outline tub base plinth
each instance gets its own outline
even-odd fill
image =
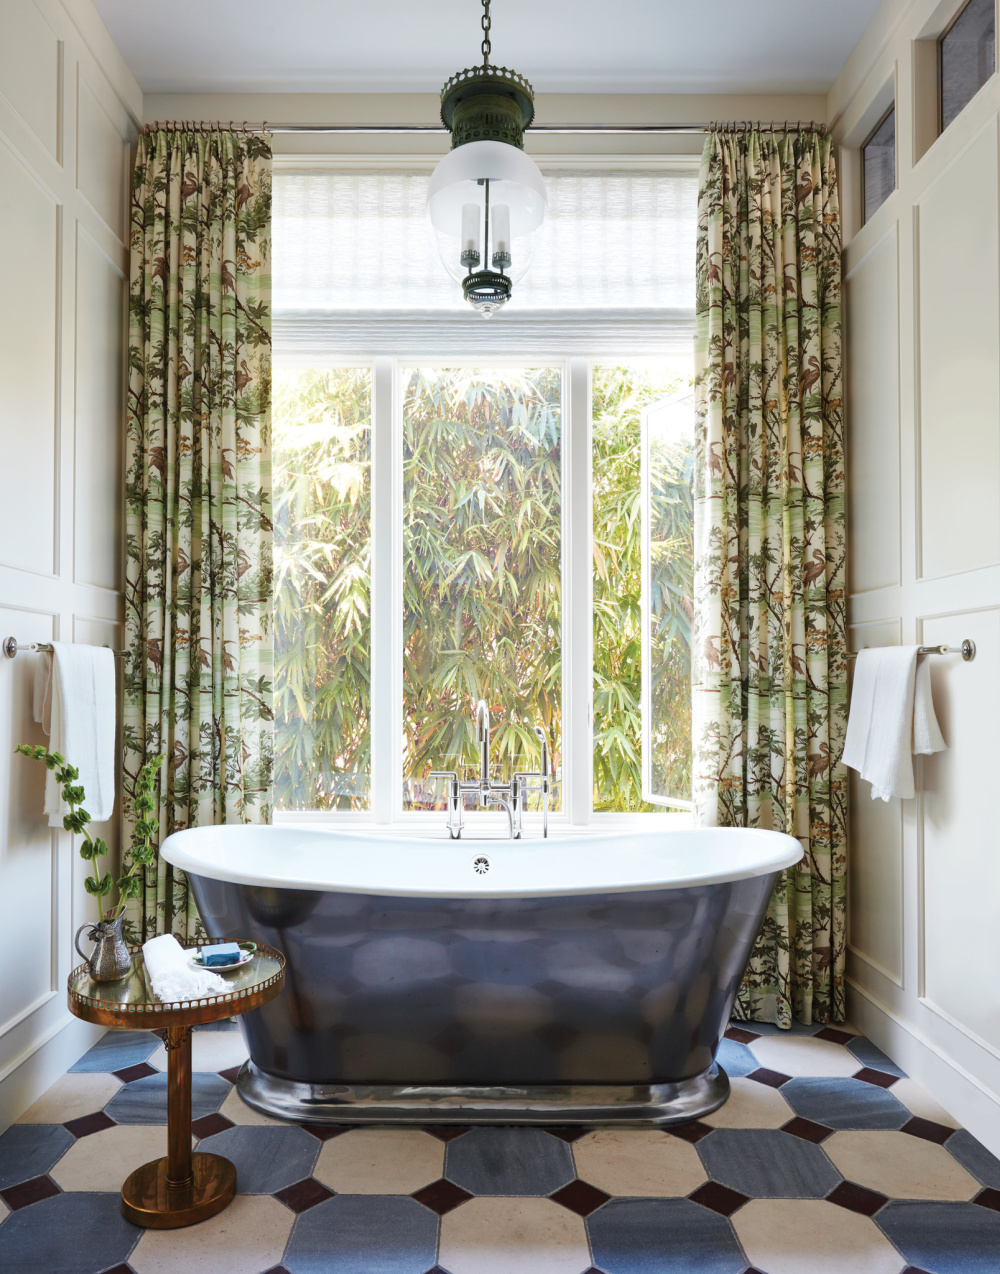
[[[650,1085],[579,1085],[468,1087],[457,1086],[312,1084],[279,1078],[262,1071],[249,1060],[243,1064],[236,1083],[241,1097],[248,1105],[264,1114],[297,1123],[363,1124],[378,1123],[479,1125],[484,1124],[622,1125],[644,1127],[668,1127],[701,1118],[723,1105],[731,1091],[727,1074],[716,1063],[697,1076],[676,1082]]]

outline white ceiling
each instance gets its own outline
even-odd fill
[[[449,74],[480,61],[480,5],[474,0],[93,0],[144,92],[407,92],[437,90]],[[492,61],[521,71],[540,92],[825,92],[878,7],[880,0],[494,0]]]

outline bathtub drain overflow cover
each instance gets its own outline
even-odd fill
[[[490,868],[490,861],[485,857],[480,856],[475,859],[473,863],[473,868],[476,873],[480,875],[486,874]]]

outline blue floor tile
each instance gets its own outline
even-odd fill
[[[884,1232],[911,1264],[935,1274],[998,1274],[1000,1270],[1000,1213],[969,1203],[943,1202],[897,1202],[890,1203],[878,1213],[875,1219]]]
[[[510,1196],[549,1195],[576,1177],[570,1147],[564,1142],[541,1129],[508,1127],[479,1127],[447,1144],[444,1176],[473,1194]]]
[[[139,1031],[115,1031],[107,1032],[70,1070],[71,1073],[90,1072],[110,1072],[146,1061],[160,1044],[160,1040],[153,1032]]]
[[[435,1265],[439,1217],[410,1197],[339,1195],[311,1208],[296,1220],[282,1263],[290,1274],[374,1274],[424,1274]]]
[[[854,1054],[862,1065],[900,1077],[905,1077],[905,1072],[875,1045],[864,1036],[855,1037],[846,1047]]]
[[[783,1085],[780,1091],[797,1115],[838,1130],[897,1130],[912,1118],[911,1112],[893,1096],[890,1091],[854,1078],[794,1078]]]
[[[271,1194],[311,1175],[317,1160],[321,1144],[315,1137],[298,1127],[237,1126],[199,1141],[198,1150],[218,1154],[232,1161],[237,1169],[237,1191],[242,1194]]]
[[[1000,1161],[965,1129],[959,1129],[948,1139],[946,1146],[951,1153],[982,1185],[1000,1190]]]
[[[753,1198],[823,1198],[843,1179],[820,1147],[779,1130],[719,1129],[699,1141],[696,1148],[710,1177],[716,1181]]]
[[[167,1116],[167,1073],[156,1073],[126,1084],[104,1108],[109,1117],[122,1124],[165,1124]],[[231,1083],[212,1072],[195,1072],[192,1077],[192,1118],[196,1119],[217,1111],[232,1089]]]
[[[67,1192],[28,1206],[12,1213],[0,1227],[0,1269],[11,1274],[97,1274],[125,1261],[142,1234],[141,1230],[127,1222],[121,1215],[119,1194]]]
[[[74,1136],[61,1125],[20,1125],[14,1124],[0,1136],[0,1189],[4,1189],[48,1172],[75,1141]]]
[[[686,1199],[638,1199],[634,1200],[613,1200],[592,1214],[587,1221],[595,1265],[608,1274],[699,1274],[741,1274],[747,1265],[727,1219]]]
[[[734,1041],[723,1039],[720,1044],[716,1059],[730,1077],[740,1077],[748,1075],[760,1067],[760,1063],[747,1046]]]

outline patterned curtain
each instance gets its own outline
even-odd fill
[[[696,797],[704,823],[782,830],[801,840],[805,854],[800,865],[782,873],[738,997],[739,1016],[789,1027],[793,1015],[803,1022],[844,1020],[847,787],[840,759],[847,717],[844,566],[845,530],[840,308],[840,221],[832,141],[816,130],[784,136],[752,131],[716,131],[706,141],[700,176],[696,313],[695,646],[694,692]]]
[[[155,843],[177,829],[229,822],[269,822],[271,813],[273,644],[271,630],[272,566],[270,392],[270,266],[271,166],[267,141],[226,131],[162,129],[145,133],[139,139],[131,199],[131,259],[126,471],[126,621],[128,653],[124,679],[124,846],[131,845],[136,822],[132,786],[144,760],[164,752]],[[192,941],[202,936],[201,923],[184,877],[160,859],[147,870],[143,896],[130,905],[127,932],[137,942],[166,931]]]

